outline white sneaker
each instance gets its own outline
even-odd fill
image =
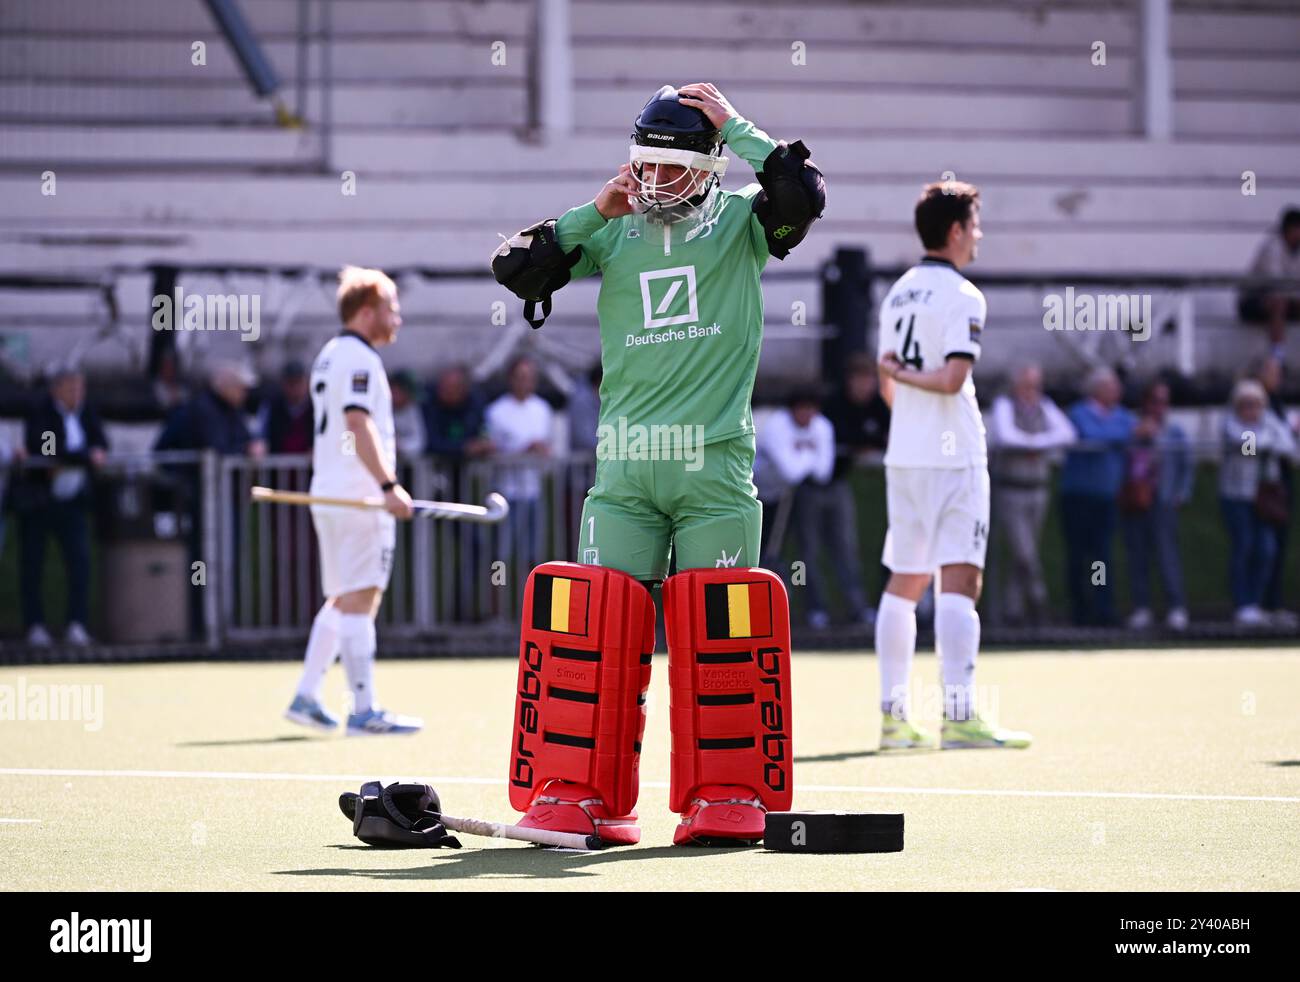
[[[1240,627],[1259,627],[1268,625],[1268,619],[1264,612],[1256,605],[1247,605],[1237,609],[1234,616],[1234,623]]]
[[[1152,626],[1153,620],[1151,609],[1143,607],[1135,609],[1127,620],[1127,628],[1131,630],[1144,630],[1148,629]]]
[[[339,720],[327,711],[318,700],[296,693],[291,705],[284,713],[285,718],[296,723],[325,732],[332,732],[337,728]]]
[[[1266,613],[1271,626],[1277,629],[1292,631],[1300,629],[1300,617],[1293,611],[1280,608]]]
[[[345,733],[349,736],[393,734],[408,735],[417,733],[423,728],[423,719],[401,715],[375,708],[365,712],[349,714]]]
[[[1184,631],[1188,628],[1189,622],[1188,614],[1185,608],[1178,607],[1170,610],[1167,615],[1166,620],[1166,625],[1168,629],[1180,632]]]
[[[40,624],[37,624],[32,626],[28,632],[26,640],[29,645],[41,647],[49,647],[52,643],[52,637],[44,626]]]
[[[92,639],[84,627],[78,622],[73,621],[68,624],[65,634],[65,642],[71,645],[80,646],[86,646],[92,644]]]

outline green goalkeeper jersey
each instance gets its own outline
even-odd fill
[[[716,191],[710,208],[697,219],[661,226],[634,214],[606,221],[591,202],[567,211],[557,222],[558,243],[566,252],[580,247],[582,255],[572,271],[573,278],[602,273],[598,307],[602,351],[601,426],[688,427],[708,444],[755,432],[750,405],[763,333],[763,302],[759,276],[769,256],[764,231],[751,206],[761,186],[753,182],[739,191]],[[720,131],[727,146],[758,172],[777,143],[744,118],[734,117]]]

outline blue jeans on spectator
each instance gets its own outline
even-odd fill
[[[1121,518],[1129,569],[1130,586],[1134,607],[1150,609],[1152,605],[1151,578],[1151,561],[1154,556],[1168,609],[1186,607],[1178,539],[1178,509],[1171,505],[1156,502],[1146,511],[1126,512]]]
[[[1221,507],[1230,542],[1229,582],[1235,608],[1261,605],[1277,548],[1277,529],[1259,519],[1252,500],[1221,498]]]
[[[1066,566],[1067,592],[1070,599],[1072,620],[1075,625],[1107,626],[1114,622],[1111,582],[1115,572],[1111,560],[1111,543],[1117,522],[1118,507],[1114,497],[1066,493],[1062,495],[1060,503],[1066,544],[1067,559]],[[1099,582],[1093,583],[1098,576],[1093,567],[1096,562],[1103,563]]]
[[[43,602],[43,580],[45,553],[48,535],[53,534],[60,544],[67,583],[67,620],[87,626],[89,614],[90,551],[87,505],[82,498],[67,501],[54,500],[22,512],[20,533],[21,601],[25,628],[46,624]]]
[[[800,560],[804,560],[808,590],[808,612],[827,612],[829,598],[823,575],[837,581],[848,607],[847,616],[857,619],[864,613],[868,605],[863,586],[856,518],[856,505],[848,481],[843,479],[822,485],[808,480],[795,491],[794,514]],[[820,553],[824,545],[830,563],[822,563]]]
[[[1276,538],[1276,549],[1274,559],[1263,591],[1263,605],[1266,610],[1275,611],[1285,607],[1286,552],[1288,547],[1289,524],[1274,527]],[[1293,472],[1291,468],[1283,466],[1281,480],[1286,492],[1288,500],[1293,502]],[[1294,503],[1291,509],[1294,513]]]
[[[1276,542],[1275,556],[1270,569],[1263,594],[1263,605],[1266,610],[1275,611],[1285,607],[1286,550],[1288,546],[1289,526],[1273,526]],[[3,541],[0,541],[0,550],[2,550]]]

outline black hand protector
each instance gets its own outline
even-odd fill
[[[577,248],[566,254],[559,246],[554,219],[549,219],[522,230],[503,243],[492,255],[491,266],[496,280],[525,302],[524,317],[534,329],[541,327],[551,312],[551,295],[569,282],[571,269],[581,259],[581,251]],[[542,305],[542,318],[534,317],[538,302]]]
[[[753,209],[764,229],[770,255],[783,260],[806,235],[813,222],[822,215],[825,204],[825,181],[821,171],[810,159],[810,153],[802,141],[787,145],[782,141],[766,158],[758,178],[763,190],[754,198]]]
[[[340,797],[339,804],[343,814],[353,821],[354,835],[369,845],[385,848],[460,848],[460,841],[449,834],[441,822],[441,805],[436,791],[427,785],[393,783],[384,787],[377,781],[363,784],[360,794],[347,792]]]

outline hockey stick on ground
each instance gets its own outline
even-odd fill
[[[421,817],[434,819],[449,830],[480,836],[525,841],[540,845],[586,851],[593,851],[603,849],[603,843],[597,834],[566,833],[497,823],[476,819],[458,818],[430,810],[423,813]],[[353,792],[345,792],[340,796],[339,805],[342,812],[351,821],[355,821],[356,809],[362,802],[362,796]],[[436,792],[429,788],[429,793],[437,800]]]
[[[414,514],[419,517],[465,521],[477,523],[498,523],[506,517],[510,508],[507,501],[500,493],[492,492],[486,496],[484,505],[477,505],[425,500],[412,500]],[[325,496],[316,496],[300,492],[282,491],[270,488],[255,486],[251,488],[252,501],[308,506],[312,505],[374,510],[382,510],[385,506],[382,498],[341,498]]]
[[[599,850],[604,846],[598,834],[565,833],[498,823],[481,820],[451,817],[444,814],[439,817],[447,829],[474,835],[531,842],[535,844],[586,851]]]

